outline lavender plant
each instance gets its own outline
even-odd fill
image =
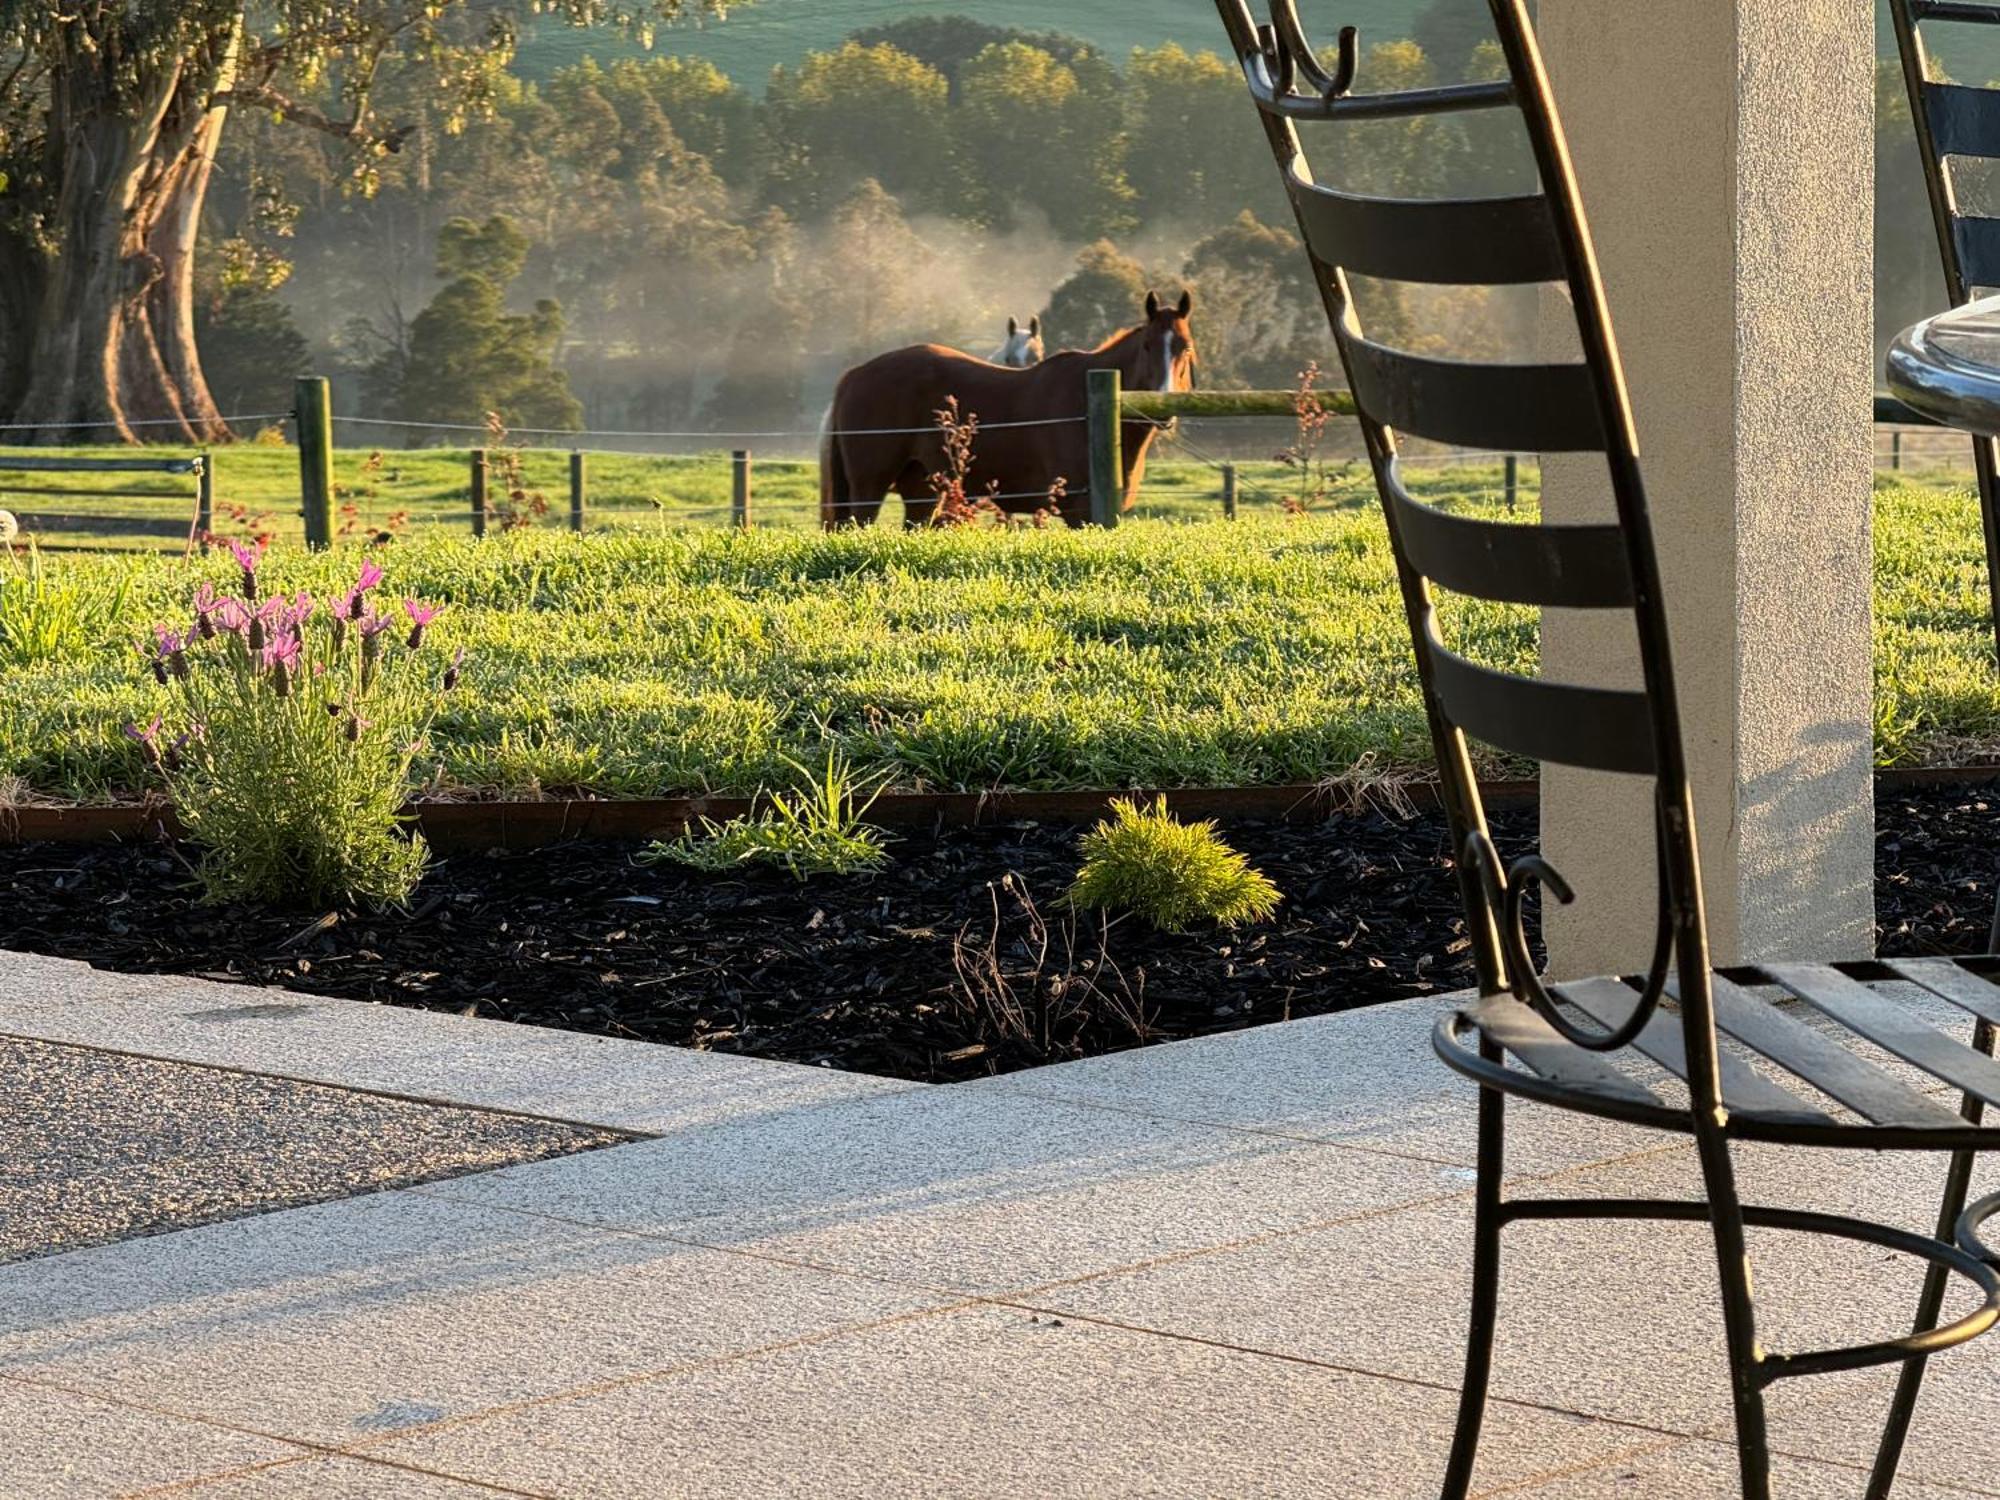
[[[322,603],[306,592],[260,594],[262,547],[230,542],[243,580],[240,597],[201,584],[187,628],[159,625],[142,649],[165,702],[148,724],[126,729],[170,792],[182,827],[202,849],[198,872],[209,900],[403,902],[428,863],[427,845],[401,825],[400,809],[419,781],[418,763],[442,696],[456,687],[464,652],[446,662],[426,638],[437,607],[411,598],[386,608],[378,595],[384,572],[371,560],[343,596]]]

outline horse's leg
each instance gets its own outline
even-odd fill
[[[927,527],[934,523],[939,502],[921,466],[914,461],[904,466],[893,487],[903,500],[905,529],[917,529]]]
[[[875,522],[891,485],[893,474],[880,473],[878,465],[856,466],[846,444],[836,437],[830,444],[832,462],[828,470],[828,480],[823,490],[822,525],[828,531],[851,526],[871,525]]]

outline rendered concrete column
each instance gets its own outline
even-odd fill
[[[1540,0],[1541,34],[1572,147],[1631,387],[1668,600],[1716,959],[1862,956],[1872,947],[1871,539],[1873,0]],[[1547,906],[1552,970],[1573,975],[1644,964],[1652,932],[1651,811],[1647,784],[1553,767],[1544,773],[1543,850],[1578,890],[1574,907]],[[1558,610],[1544,617],[1542,650],[1549,675],[1573,681],[1636,684],[1630,624]],[[1611,513],[1600,462],[1568,458],[1547,467],[1543,511],[1550,520],[1595,520]]]

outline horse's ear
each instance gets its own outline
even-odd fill
[[[1041,324],[1038,314],[1031,317],[1029,328],[1030,337],[1039,338],[1041,335]]]
[[[1149,290],[1144,307],[1145,314],[1149,319],[1158,315],[1161,305],[1157,293]]]
[[[1183,290],[1177,308],[1177,315],[1184,320],[1190,313],[1192,306],[1191,291]]]
[[[1018,323],[1015,317],[1010,316],[1007,322],[1007,334],[1010,338],[1014,336],[1018,333]]]

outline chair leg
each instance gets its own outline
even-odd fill
[[[1895,1480],[1927,1366],[1927,1357],[1915,1357],[1904,1362],[1866,1492],[1866,1500],[1887,1500]],[[1951,1155],[1935,1236],[1948,1244],[1953,1239],[1956,1223],[1968,1197],[1975,1152],[1959,1151]],[[1940,1316],[1948,1271],[1943,1265],[1934,1263],[1928,1268],[1912,1329],[1921,1333],[1935,1327]],[[1973,1044],[1977,1050],[1991,1055],[1995,1043],[1994,1027],[1982,1020],[1975,1025]],[[1979,1124],[1983,1114],[1982,1100],[1968,1094],[1962,1098],[1961,1113],[1970,1123]],[[2000,912],[1996,913],[1994,938],[2000,941]]]
[[[1770,1467],[1763,1384],[1759,1378],[1754,1305],[1743,1215],[1727,1141],[1717,1130],[1697,1130],[1698,1147],[1717,1250],[1743,1500],[1770,1500]]]
[[[1504,1095],[1495,1089],[1482,1089],[1479,1102],[1472,1294],[1464,1376],[1454,1438],[1441,1495],[1443,1500],[1464,1500],[1470,1489],[1485,1409],[1498,1307],[1502,1218],[1501,1184],[1504,1173]],[[1482,1039],[1481,1052],[1497,1062],[1500,1050]]]

